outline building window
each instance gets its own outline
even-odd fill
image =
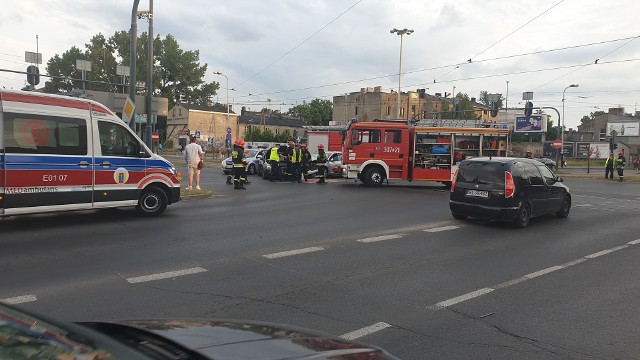
[[[358,115],[358,108],[356,105],[355,110],[355,115]]]
[[[387,115],[391,115],[391,106],[387,106],[387,111],[386,109]]]
[[[414,114],[415,116],[416,112],[416,107],[417,106],[413,105],[411,107],[412,114]]]
[[[405,115],[404,109],[405,111],[405,109],[401,107],[400,110],[400,115],[401,117]]]

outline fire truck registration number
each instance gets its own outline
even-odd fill
[[[391,153],[400,153],[400,147],[384,147],[383,150],[384,152]]]

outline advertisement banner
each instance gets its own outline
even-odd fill
[[[574,157],[575,142],[566,142],[566,140],[563,144],[563,150],[562,154],[566,157]]]
[[[524,116],[516,116],[515,121],[514,132],[541,132],[545,131],[544,128],[543,115],[533,115],[528,118]]]
[[[616,132],[616,136],[639,136],[639,129],[640,127],[638,122],[608,122],[607,125],[606,132],[607,136],[611,136],[613,134],[611,133],[614,129]]]
[[[588,153],[590,158],[593,159],[606,159],[609,155],[610,151],[609,147],[609,143],[592,143],[589,145],[589,149]]]
[[[582,143],[578,142],[580,143],[576,143],[576,158],[580,158],[584,159],[588,158],[589,155],[590,143]]]

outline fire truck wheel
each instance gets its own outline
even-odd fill
[[[373,166],[366,170],[363,176],[363,181],[366,186],[373,187],[382,185],[385,178],[384,172],[381,168],[377,166]]]
[[[151,186],[146,189],[143,192],[136,207],[136,209],[140,215],[148,217],[154,217],[160,215],[166,208],[168,204],[168,199],[166,193],[160,189],[154,186]]]

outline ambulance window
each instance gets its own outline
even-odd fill
[[[17,114],[6,113],[4,121],[4,142],[6,151],[14,153],[45,154],[74,155],[87,155],[87,128],[85,120],[79,119],[48,116]]]
[[[102,156],[138,157],[141,147],[138,139],[129,132],[127,128],[119,124],[110,122],[99,121],[98,126]]]
[[[386,130],[385,133],[385,143],[401,143],[401,131],[399,130]]]

